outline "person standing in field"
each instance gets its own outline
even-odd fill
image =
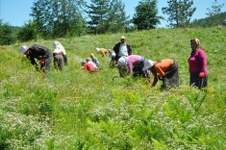
[[[190,56],[188,59],[189,68],[190,76],[190,86],[194,86],[199,88],[200,89],[207,87],[208,76],[207,61],[207,56],[204,49],[200,48],[200,43],[199,39],[195,38],[190,41],[192,51]]]
[[[63,45],[58,41],[54,41],[53,44],[53,48],[55,52],[55,54],[59,54],[58,53],[62,55],[63,57],[63,61],[66,66],[68,64],[68,60],[66,51]]]
[[[30,61],[32,65],[34,65],[37,70],[40,68],[41,71],[46,72],[50,70],[51,58],[52,55],[49,49],[43,46],[38,45],[34,44],[33,46],[29,48],[28,46],[24,45],[20,48],[21,53],[23,53]],[[38,60],[40,66],[37,65],[39,64],[35,61]]]
[[[132,50],[130,46],[131,45],[128,45],[126,41],[126,37],[124,36],[122,36],[119,43],[117,43],[113,48],[114,53],[115,51],[115,55],[114,59],[117,63],[119,59],[121,57],[126,57],[132,54]]]
[[[155,86],[159,79],[163,81],[162,88],[162,89],[166,90],[171,88],[174,87],[178,87],[179,85],[178,65],[173,59],[163,59],[159,61],[158,61],[153,64],[153,63],[148,66],[147,66],[145,70],[150,70],[153,75],[154,75],[154,79],[152,85],[153,86]]]
[[[54,60],[53,60],[55,68],[58,70],[62,71],[62,70],[64,66],[65,63],[66,65],[67,61],[67,57],[66,52],[63,46],[60,42],[56,41],[54,41],[53,46],[54,51],[53,52],[53,56]]]

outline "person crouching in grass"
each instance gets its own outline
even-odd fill
[[[37,45],[35,44],[29,48],[28,46],[24,45],[20,48],[21,53],[24,54],[27,58],[28,59],[30,60],[31,64],[35,66],[36,70],[39,70],[40,67],[40,70],[46,73],[46,72],[50,70],[51,58],[52,55],[49,49],[43,46]],[[36,60],[40,61],[39,62],[39,66],[38,64]]]
[[[144,57],[137,55],[131,55],[127,57],[123,57],[119,58],[118,63],[118,68],[120,77],[124,77],[131,74],[134,75],[134,73],[138,73],[137,70],[133,70],[137,67],[134,67],[138,64],[139,64],[144,61]]]
[[[89,58],[85,59],[87,60],[81,62],[82,69],[91,73],[98,72],[99,70],[99,69],[93,61]]]
[[[179,85],[178,65],[173,59],[162,59],[162,60],[155,62],[153,66],[148,67],[146,70],[150,70],[154,77],[154,79],[152,85],[154,87],[158,81],[158,80],[162,80],[163,82],[162,87],[160,87],[164,90],[167,90],[173,87],[178,87]]]
[[[121,57],[118,62],[118,66],[120,77],[123,77],[129,75],[133,75],[133,77],[140,77],[149,78],[151,73],[148,69],[152,67],[155,62],[149,59],[144,58],[143,56],[135,55],[131,55],[127,57]]]
[[[204,49],[200,48],[200,43],[199,39],[195,38],[190,41],[192,51],[190,56],[188,59],[189,68],[190,76],[190,86],[194,86],[199,88],[200,89],[207,87],[208,76],[207,61],[207,56]]]

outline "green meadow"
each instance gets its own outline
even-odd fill
[[[50,72],[46,75],[39,72],[19,53],[19,47],[23,44],[31,45],[37,43],[52,48],[53,40],[45,40],[31,41],[27,43],[19,43],[8,46],[0,46],[0,149],[5,150],[39,149],[60,150],[102,150],[106,149],[115,150],[176,150],[221,150],[226,149],[226,27],[215,27],[211,28],[159,29],[154,30],[128,33],[124,34],[132,48],[134,54],[142,55],[153,60],[168,58],[173,58],[179,63],[180,88],[167,91],[160,91],[160,81],[154,89],[143,79],[130,77],[118,78],[118,70],[109,67],[109,58],[103,58],[96,54],[101,62],[102,68],[100,72],[91,74],[81,70],[80,61],[95,52],[96,47],[112,48],[115,43],[119,41],[122,34],[87,35],[80,37],[57,39],[64,45],[68,55],[69,65],[64,68],[63,72],[58,72],[52,67]],[[198,37],[208,56],[209,84],[207,91],[201,91],[189,86],[189,77],[187,60],[191,52],[190,41],[193,37]]]

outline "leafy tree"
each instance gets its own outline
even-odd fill
[[[83,5],[84,5],[83,0],[36,0],[33,5],[32,10],[32,15],[35,22],[37,26],[37,30],[42,33],[43,36],[46,37],[50,36],[53,37],[60,37],[64,36],[68,34],[72,35],[81,33],[77,33],[81,30],[80,28],[84,27],[85,26],[79,24],[84,23],[84,19],[82,18],[81,9]],[[81,27],[78,29],[78,31],[73,28]]]
[[[207,8],[207,12],[208,10],[207,15],[209,16],[213,16],[217,15],[221,13],[221,9],[223,8],[224,4],[223,3],[221,4],[217,1],[219,0],[214,0],[214,2],[212,4],[211,8]]]
[[[91,33],[100,34],[98,33],[112,32],[125,31],[127,27],[128,23],[128,18],[129,18],[126,14],[125,10],[125,6],[122,0],[91,0],[89,4],[87,6],[88,11],[86,11],[89,17],[88,24],[89,28],[91,31]]]
[[[17,35],[17,39],[23,42],[26,41],[33,40],[31,39],[36,39],[37,37],[36,24],[34,22],[30,21],[27,23],[26,23],[18,33]]]
[[[133,23],[137,25],[138,29],[142,30],[143,29],[150,29],[155,28],[155,27],[159,22],[160,17],[157,16],[157,12],[158,14],[156,3],[158,2],[155,0],[141,0],[136,8],[136,12],[133,18]]]
[[[110,5],[110,0],[91,0],[89,4],[87,6],[88,10],[87,12],[90,20],[88,22],[89,27],[91,30],[91,32],[98,33],[103,33],[107,31],[107,23],[109,15]]]
[[[162,9],[163,13],[168,15],[168,21],[170,22],[170,26],[177,27],[182,27],[188,25],[192,16],[196,9],[197,8],[193,7],[193,0],[168,0],[168,7],[163,7]]]
[[[125,8],[125,4],[121,2],[123,1],[121,0],[112,0],[110,6],[109,16],[108,21],[108,31],[112,32],[125,31],[128,27],[129,23],[128,18],[129,20],[129,16],[126,15]]]
[[[16,40],[14,36],[13,35],[12,29],[9,25],[4,23],[0,20],[0,45],[9,45],[15,42]]]

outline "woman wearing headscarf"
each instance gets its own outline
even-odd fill
[[[146,60],[143,56],[137,55],[131,55],[127,57],[121,57],[118,62],[118,67],[120,76],[122,77],[126,75],[132,74],[134,76],[148,77],[150,75],[150,71],[149,73],[148,68],[154,64],[155,62],[151,60],[147,59]]]
[[[134,69],[136,65],[137,64],[144,61],[144,57],[137,55],[131,55],[127,57],[123,57],[119,58],[118,63],[118,67],[120,76],[123,77],[130,74],[134,74]]]
[[[20,49],[21,53],[23,53],[30,61],[32,65],[34,65],[37,70],[39,70],[39,67],[41,71],[46,72],[50,70],[51,59],[51,55],[52,55],[49,49],[46,47],[39,45],[35,44],[30,47],[29,47],[25,45],[23,45]],[[38,66],[37,60],[39,61],[39,65]]]
[[[86,60],[81,62],[82,68],[82,69],[91,73],[98,72],[99,70],[98,66],[96,66],[96,64],[90,59],[92,58],[87,58]]]
[[[193,86],[198,87],[199,89],[207,87],[208,76],[207,61],[207,56],[204,49],[200,48],[200,43],[199,39],[195,38],[190,41],[192,51],[190,56],[188,59],[189,68],[190,76],[190,85]]]
[[[68,62],[66,51],[63,45],[58,41],[54,41],[53,44],[53,50],[54,48],[53,55],[54,57],[58,55],[62,55],[63,57],[63,61],[66,66]]]
[[[175,61],[176,60],[170,59],[162,59],[162,60],[155,62],[154,65],[150,66],[151,73],[154,75],[154,79],[152,85],[153,86],[155,86],[159,79],[163,81],[162,88],[162,89],[166,89],[166,90],[172,87],[178,87],[179,85],[178,65]]]

